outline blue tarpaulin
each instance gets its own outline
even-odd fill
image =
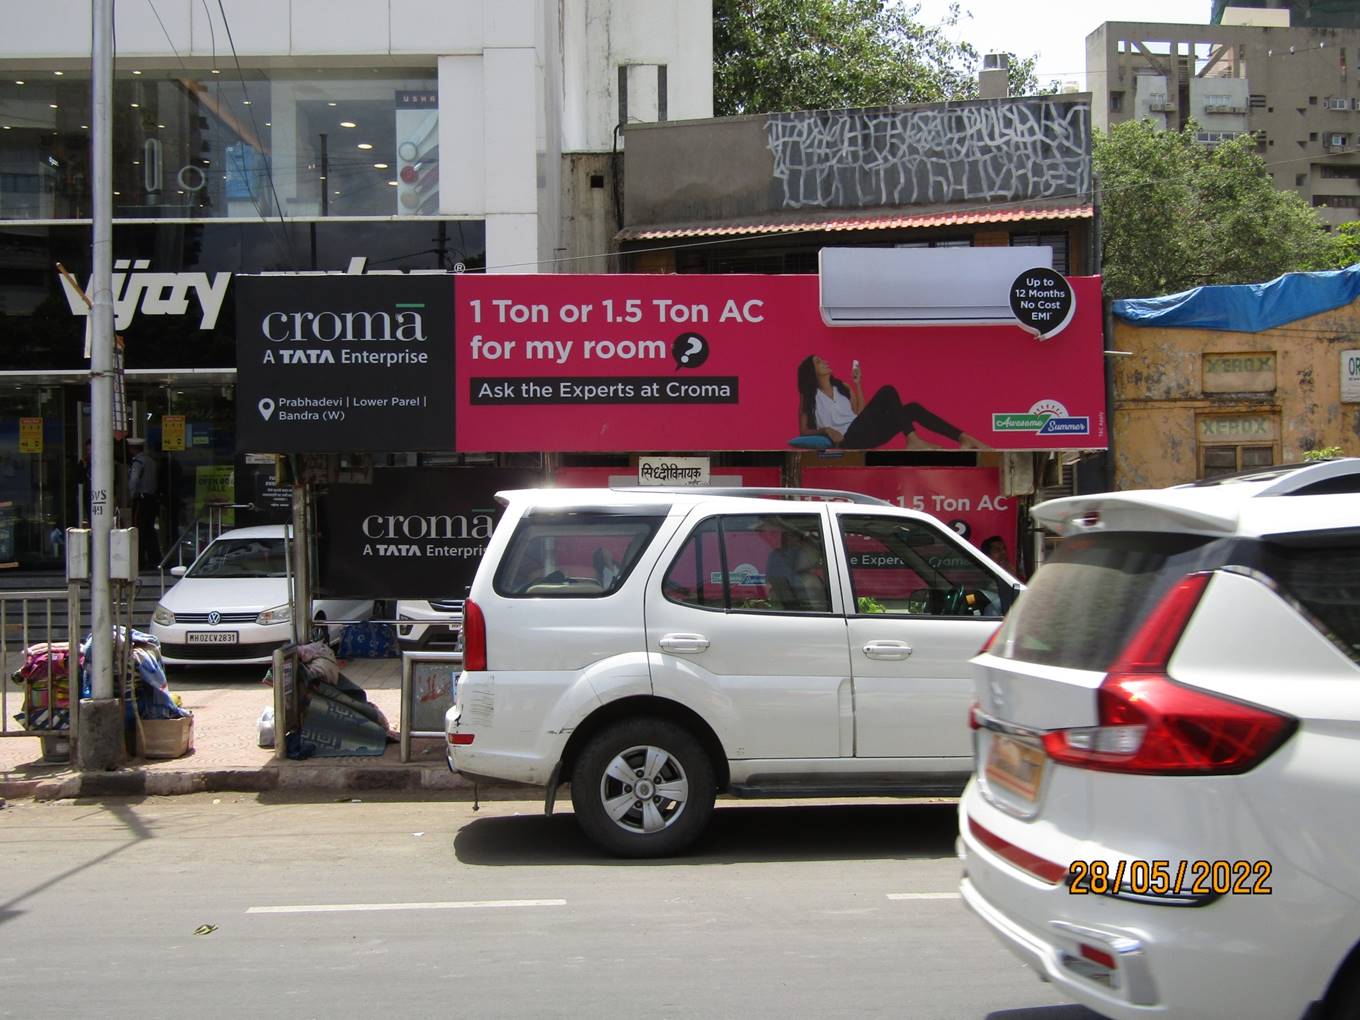
[[[1207,329],[1255,333],[1283,325],[1329,310],[1346,306],[1360,297],[1360,263],[1343,270],[1306,273],[1289,273],[1262,284],[1204,286],[1180,293],[1153,298],[1116,300],[1111,306],[1115,315],[1135,325]]]

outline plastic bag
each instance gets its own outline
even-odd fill
[[[266,706],[262,711],[257,722],[258,740],[258,746],[262,748],[274,748],[275,739],[274,710],[272,706]]]

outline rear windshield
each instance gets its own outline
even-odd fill
[[[653,538],[665,516],[665,507],[659,513],[622,513],[609,510],[537,511],[521,519],[499,564],[494,580],[494,588],[500,595],[540,598],[602,597],[613,593],[625,582],[641,554]]]
[[[1146,533],[1071,536],[1060,541],[1051,559],[1038,570],[1008,616],[992,651],[1016,659],[1054,666],[1106,671],[1152,606],[1173,583],[1196,568],[1207,540],[1193,535]]]

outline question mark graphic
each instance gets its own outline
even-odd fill
[[[703,349],[703,345],[699,338],[694,336],[689,336],[687,343],[687,348],[681,359],[682,363],[688,365],[691,356],[697,354]]]
[[[709,349],[708,343],[702,335],[692,332],[681,333],[673,342],[671,349],[677,368],[696,368],[707,360]]]

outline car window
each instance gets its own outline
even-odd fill
[[[1264,568],[1281,588],[1304,606],[1330,638],[1355,661],[1360,662],[1360,531],[1321,544],[1296,546],[1280,543],[1267,543]]]
[[[250,538],[234,539],[220,538],[211,544],[186,573],[186,577],[203,578],[266,578],[287,576],[283,538]]]
[[[939,527],[918,520],[884,516],[842,514],[841,527],[857,614],[883,614],[946,616],[1002,616],[1004,607],[996,575],[984,565],[981,555],[973,555],[948,538]]]
[[[1142,532],[1071,536],[1058,541],[1051,558],[1037,571],[1008,617],[991,651],[1004,657],[1056,666],[1103,671],[1108,669],[1147,613],[1167,589],[1186,574],[1206,564],[1200,555],[1210,540],[1202,537],[1179,534]]]
[[[500,562],[493,583],[500,595],[532,597],[604,597],[621,587],[664,518],[664,514],[635,515],[597,511],[544,512],[526,516],[519,523]]]
[[[811,514],[749,514],[709,517],[695,527],[663,578],[663,593],[670,601],[705,608],[752,612],[826,613],[832,609],[821,517]]]

